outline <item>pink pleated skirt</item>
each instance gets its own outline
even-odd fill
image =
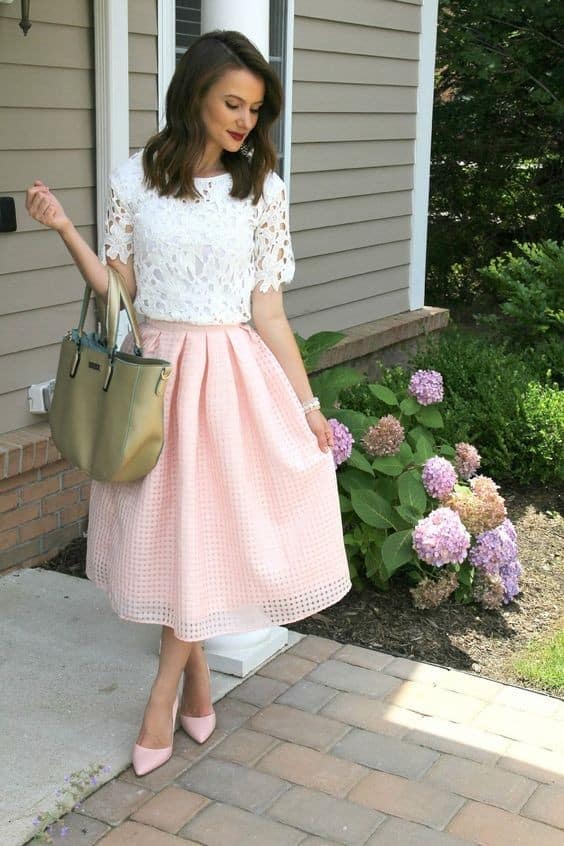
[[[343,536],[335,467],[331,451],[323,452],[309,427],[300,402],[282,366],[261,337],[248,323],[194,325],[149,319],[141,324],[143,356],[167,359],[173,368],[164,396],[164,446],[156,466],[144,478],[131,482],[92,482],[87,539],[86,576],[107,593],[113,610],[123,619],[170,626],[180,640],[199,641],[221,634],[237,633],[294,622],[336,603],[352,588]],[[122,350],[132,352],[131,332],[122,342]]]

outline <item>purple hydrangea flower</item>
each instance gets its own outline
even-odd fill
[[[465,528],[457,513],[447,507],[439,507],[430,513],[426,518],[422,518],[414,528],[412,541],[413,547],[420,559],[431,565],[439,567],[449,563],[461,563],[465,558],[470,542],[470,534]]]
[[[504,585],[504,591],[503,602],[507,604],[520,592],[519,577],[522,572],[522,567],[518,559],[516,559],[501,566],[499,571]]]
[[[417,370],[411,377],[408,387],[408,393],[416,398],[419,403],[424,406],[443,401],[443,381],[442,376],[439,372],[432,370]]]
[[[506,518],[500,525],[493,529],[483,532],[477,536],[475,544],[469,552],[469,560],[472,565],[480,568],[492,575],[499,573],[501,567],[517,559],[518,553],[514,528],[510,521]]]
[[[348,427],[343,424],[335,418],[329,418],[328,421],[332,429],[333,435],[333,446],[332,450],[335,468],[336,468],[350,457],[352,450],[352,445],[355,441]]]
[[[422,473],[422,482],[427,492],[433,497],[440,500],[451,494],[457,481],[457,475],[451,463],[445,458],[438,456],[433,456],[427,460],[423,466]]]
[[[506,518],[499,526],[483,533],[476,538],[476,543],[469,553],[469,561],[474,565],[492,576],[499,575],[503,583],[504,588],[503,603],[508,604],[520,590],[518,581],[522,571],[522,567],[518,559],[518,551],[515,528],[510,520]]]

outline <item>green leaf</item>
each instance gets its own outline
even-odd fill
[[[367,490],[351,489],[351,499],[354,510],[361,520],[370,526],[377,528],[393,528],[393,513],[391,507],[388,502],[371,490]]]
[[[400,503],[405,506],[411,507],[422,515],[425,511],[427,504],[427,495],[420,477],[420,473],[416,470],[411,470],[403,473],[398,479],[398,488]]]
[[[388,575],[391,576],[397,569],[411,560],[413,556],[412,539],[412,533],[411,529],[391,534],[385,540],[381,550],[383,561]]]
[[[370,417],[360,412],[349,409],[341,408],[342,409],[332,408],[330,415],[346,426],[349,430],[357,443],[361,441],[362,437],[369,426],[376,422],[376,418]]]
[[[404,467],[408,464],[413,462],[414,458],[413,452],[408,442],[404,441],[401,445],[397,456],[403,465]]]
[[[411,506],[405,505],[400,505],[398,506],[394,506],[394,508],[398,513],[409,525],[414,526],[418,523],[422,516],[422,514]]]
[[[456,455],[456,449],[447,444],[444,444],[437,448],[437,452],[438,454],[448,458],[454,458]]]
[[[420,425],[416,425],[409,430],[406,436],[410,443],[416,447],[417,443],[420,438],[426,438],[429,443],[434,447],[435,441],[433,434],[431,432]]]
[[[404,465],[397,455],[390,456],[377,456],[372,463],[373,468],[386,475],[395,477],[400,475],[404,469]]]
[[[397,483],[395,479],[388,477],[379,477],[373,482],[372,489],[387,501],[390,503],[398,499]]]
[[[394,406],[398,406],[398,401],[396,396],[391,389],[379,384],[371,383],[367,386],[371,393],[387,405]]]
[[[324,370],[318,375],[310,377],[310,385],[315,395],[319,397],[321,406],[327,409],[332,408],[341,390],[346,387],[357,384],[365,379],[365,375],[353,368],[338,366]]]
[[[416,414],[416,418],[421,424],[430,428],[442,428],[444,425],[441,413],[438,409],[433,406],[425,406]]]
[[[337,472],[338,482],[343,490],[350,494],[352,489],[357,488],[369,489],[372,487],[371,478],[365,473],[355,468],[349,468],[345,466],[339,468]]]
[[[354,467],[373,476],[374,476],[374,471],[371,464],[363,454],[356,448],[352,447],[351,454],[346,463],[349,466]]]
[[[400,406],[401,413],[407,416],[411,416],[417,413],[421,409],[421,405],[413,397],[409,397],[401,401]]]
[[[342,513],[349,513],[353,511],[352,504],[350,500],[343,494],[339,492],[340,509]]]
[[[423,463],[429,458],[435,455],[436,451],[434,445],[429,442],[428,438],[421,435],[417,438],[414,456],[414,461],[417,463]]]

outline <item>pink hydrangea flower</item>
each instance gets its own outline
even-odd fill
[[[395,416],[390,414],[380,418],[376,424],[368,428],[362,438],[362,443],[367,453],[374,456],[384,456],[397,454],[405,438],[405,431],[403,426]]]
[[[481,463],[481,457],[474,446],[465,442],[461,442],[455,445],[456,455],[455,464],[455,468],[461,478],[467,480],[475,474]]]
[[[449,563],[461,563],[465,559],[470,543],[470,535],[457,514],[451,509],[447,507],[439,507],[430,513],[426,518],[422,518],[414,528],[412,542],[413,547],[420,559],[431,565],[439,567]]]
[[[427,460],[423,466],[422,473],[422,482],[427,492],[433,497],[440,500],[451,494],[457,481],[457,475],[451,463],[445,458],[438,456],[433,456]]]
[[[443,381],[442,376],[439,372],[432,370],[417,370],[411,377],[408,387],[408,393],[416,398],[421,405],[428,405],[443,401]]]

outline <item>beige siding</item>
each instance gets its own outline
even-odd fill
[[[28,411],[27,389],[30,384],[52,378],[56,372],[60,340],[67,329],[77,320],[84,282],[59,236],[32,219],[25,210],[25,191],[38,178],[50,186],[87,242],[95,248],[95,179],[94,64],[92,5],[91,0],[51,0],[31,5],[32,28],[25,38],[18,26],[21,4],[0,5],[0,194],[15,198],[18,229],[13,233],[0,233],[0,433],[45,419]]]
[[[147,140],[158,128],[158,101],[157,84],[158,62],[157,29],[157,0],[135,0],[129,3],[129,86],[130,108],[130,153],[143,147]]]
[[[0,194],[15,198],[18,227],[16,233],[0,233],[0,433],[46,419],[28,412],[27,393],[28,385],[55,377],[60,341],[66,330],[77,322],[84,283],[59,236],[33,220],[25,210],[26,190],[38,177],[51,187],[89,246],[96,250],[95,120],[93,0],[51,0],[31,5],[32,28],[26,38],[18,27],[20,4],[0,5]],[[132,151],[142,146],[157,126],[157,0],[132,0],[129,5],[130,141]]]
[[[341,329],[410,309],[408,296],[415,127],[417,100],[418,44],[420,25],[420,2],[399,0],[295,0],[292,152],[291,173],[291,226],[297,262],[296,278],[288,287],[285,308],[295,330],[306,336],[322,329]]]

